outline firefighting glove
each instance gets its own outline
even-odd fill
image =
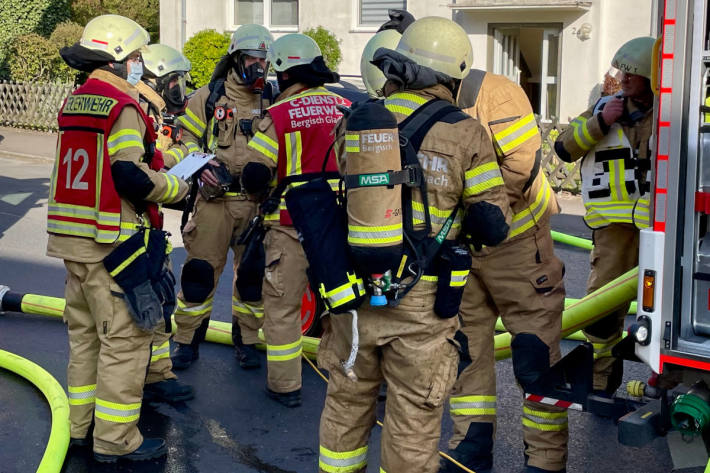
[[[262,284],[265,271],[265,252],[263,242],[266,231],[264,225],[260,225],[254,229],[246,243],[246,246],[237,270],[237,275],[235,286],[242,301],[252,302],[261,300],[262,296]]]
[[[150,229],[147,245],[147,250],[149,265],[149,275],[153,288],[161,303],[162,307],[163,316],[166,326],[166,333],[171,331],[171,317],[176,305],[176,293],[175,291],[176,279],[169,266],[167,233],[161,230],[155,229]]]
[[[149,274],[149,261],[144,238],[146,232],[142,231],[132,236],[116,248],[103,259],[104,266],[111,276],[124,292],[123,296],[127,304],[128,309],[137,326],[144,331],[150,332],[163,317],[163,313],[160,300],[153,288]]]
[[[470,205],[467,210],[462,225],[462,232],[464,236],[465,243],[472,245],[476,250],[480,250],[484,246],[494,246],[502,242],[507,236],[510,226],[506,223],[505,216],[499,207],[484,201],[480,201]]]

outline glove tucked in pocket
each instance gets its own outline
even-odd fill
[[[438,256],[437,267],[438,283],[434,307],[434,311],[439,317],[445,319],[457,316],[462,299],[467,277],[469,273],[472,263],[472,258],[470,253],[467,248],[460,246],[449,245],[448,242],[443,245]]]
[[[153,288],[150,276],[150,263],[146,246],[147,235],[144,230],[133,235],[107,255],[103,260],[104,266],[111,276],[124,292],[124,296],[129,310],[137,326],[144,331],[151,331],[163,317],[163,308],[159,297]]]

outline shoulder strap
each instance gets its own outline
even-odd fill
[[[216,101],[225,94],[224,77],[213,81],[208,84],[208,88],[210,93],[205,103],[205,120],[208,126],[214,114]],[[209,137],[208,130],[205,130],[201,139],[203,149],[207,151],[208,149]]]
[[[462,80],[460,94],[457,102],[460,108],[465,109],[472,107],[475,105],[486,72],[478,69],[471,69],[469,74]]]

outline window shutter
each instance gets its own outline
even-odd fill
[[[389,19],[388,14],[387,15],[389,9],[406,9],[406,0],[360,0],[360,25],[380,25]]]

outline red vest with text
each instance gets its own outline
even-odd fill
[[[146,124],[144,143],[147,150],[154,148],[155,134],[152,125],[133,98],[105,82],[95,79],[90,79],[65,100],[58,116],[59,132],[56,159],[51,181],[48,208],[48,233],[90,238],[99,243],[112,243],[119,238],[121,226],[121,201],[113,181],[107,143],[109,134],[122,109],[127,106],[135,107]],[[151,223],[154,227],[160,223],[151,216]],[[155,158],[152,168],[159,164]]]
[[[331,148],[334,138],[332,131],[343,114],[337,109],[337,105],[350,106],[350,101],[321,87],[305,90],[272,106],[268,110],[274,124],[278,140],[278,155],[277,174],[279,181],[287,176],[322,172],[326,152],[328,154],[325,171],[338,171],[335,155]],[[282,198],[280,209],[280,225],[293,225]]]

